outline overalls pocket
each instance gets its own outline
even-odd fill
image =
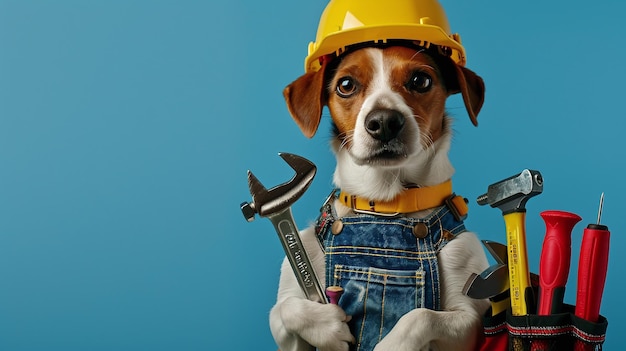
[[[420,269],[411,271],[401,270],[388,270],[371,267],[367,268],[343,265],[335,265],[334,270],[334,278],[335,284],[343,287],[344,291],[339,303],[346,313],[353,317],[350,328],[357,340],[356,350],[372,350],[377,343],[391,330],[399,318],[411,310],[424,306],[424,271]]]

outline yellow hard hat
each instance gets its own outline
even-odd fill
[[[437,0],[331,0],[321,16],[316,37],[316,41],[309,44],[308,55],[305,59],[305,72],[319,71],[321,58],[326,55],[333,54],[339,55],[350,45],[370,42],[379,43],[384,43],[390,40],[404,40],[417,41],[419,45],[427,47],[434,44],[440,47],[458,64],[464,66],[466,62],[465,52],[458,34],[451,34],[448,20],[442,7]]]

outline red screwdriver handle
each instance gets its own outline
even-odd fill
[[[544,220],[546,225],[546,232],[541,253],[539,271],[539,297],[537,315],[549,315],[561,312],[566,283],[568,278],[571,258],[571,233],[573,228],[581,219],[581,217],[573,213],[562,211],[545,211],[540,214]]]
[[[607,226],[596,224],[591,224],[584,230],[581,248],[578,272],[578,285],[575,312],[575,315],[589,321],[597,322],[599,318],[601,300],[604,288],[607,273],[609,250],[610,233]]]

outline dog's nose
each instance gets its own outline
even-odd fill
[[[368,133],[375,139],[385,142],[389,141],[397,137],[405,122],[404,116],[399,111],[388,109],[378,109],[370,112],[365,119],[365,127]]]

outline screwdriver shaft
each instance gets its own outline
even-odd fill
[[[601,219],[603,208],[604,196],[604,192],[601,193],[599,208],[598,211],[597,221],[596,224],[600,225],[601,221]]]

